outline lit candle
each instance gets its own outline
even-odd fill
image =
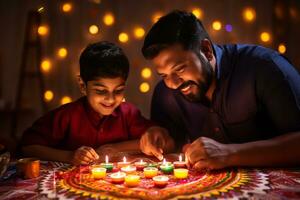
[[[110,175],[110,177],[113,183],[119,184],[124,182],[125,176],[126,178],[126,173],[122,172],[119,171],[119,172],[114,173]]]
[[[140,181],[140,176],[136,175],[127,175],[125,178],[125,184],[130,187],[134,187],[138,185]]]
[[[147,167],[143,169],[145,178],[154,178],[152,177],[157,176],[158,172],[158,169],[154,167]]]
[[[167,176],[159,175],[161,176],[157,176],[153,177],[153,179],[155,186],[160,187],[165,187],[168,183],[169,178]]]
[[[105,157],[105,163],[101,163],[101,167],[108,169],[107,170],[107,171],[111,171],[113,168],[113,163],[109,163],[107,154]]]
[[[172,164],[170,162],[166,162],[165,158],[160,166],[161,171],[166,174],[168,174],[172,172],[174,168]]]
[[[182,168],[176,168],[178,169],[174,169],[174,176],[178,179],[184,179],[188,177],[188,169]]]
[[[136,171],[136,167],[131,165],[127,165],[129,166],[122,167],[121,170],[122,171],[128,173],[132,173]]]
[[[130,165],[130,162],[127,162],[125,155],[123,158],[123,162],[118,162],[117,164],[118,168],[120,168]]]
[[[92,168],[91,172],[94,179],[102,179],[106,177],[106,173],[107,169],[98,165],[94,165]]]
[[[142,160],[139,161],[141,162],[135,162],[135,165],[138,171],[139,169],[140,171],[144,169],[147,165],[147,162],[145,162]]]
[[[182,161],[182,157],[183,156],[179,155],[179,160],[174,162],[175,163],[173,163],[175,168],[186,168],[186,162],[184,161]]]

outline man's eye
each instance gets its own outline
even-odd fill
[[[184,66],[181,67],[176,70],[176,72],[180,73],[184,72],[185,68]]]
[[[96,94],[98,94],[102,95],[107,93],[107,90],[95,90],[96,92]]]

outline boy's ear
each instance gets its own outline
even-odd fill
[[[80,75],[77,76],[77,81],[79,86],[80,92],[84,95],[86,95],[86,92],[87,86],[83,80],[82,79]]]

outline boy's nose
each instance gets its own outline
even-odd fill
[[[115,95],[113,93],[109,93],[106,97],[105,100],[109,103],[114,103],[115,101]]]

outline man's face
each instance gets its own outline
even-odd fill
[[[88,101],[92,108],[102,116],[103,115],[110,115],[114,111],[117,106],[119,106],[122,101],[124,96],[125,85],[125,81],[122,77],[119,77],[115,78],[100,78],[96,80],[88,81],[87,83],[86,90],[86,94]]]
[[[204,55],[199,53],[198,55],[194,52],[190,50],[184,50],[181,45],[173,45],[161,51],[153,60],[156,69],[158,73],[163,79],[167,87],[180,91],[182,95],[191,101],[203,101],[206,99],[205,95],[212,81],[213,69],[211,65],[207,60]],[[199,57],[201,56],[203,57],[202,62]]]

